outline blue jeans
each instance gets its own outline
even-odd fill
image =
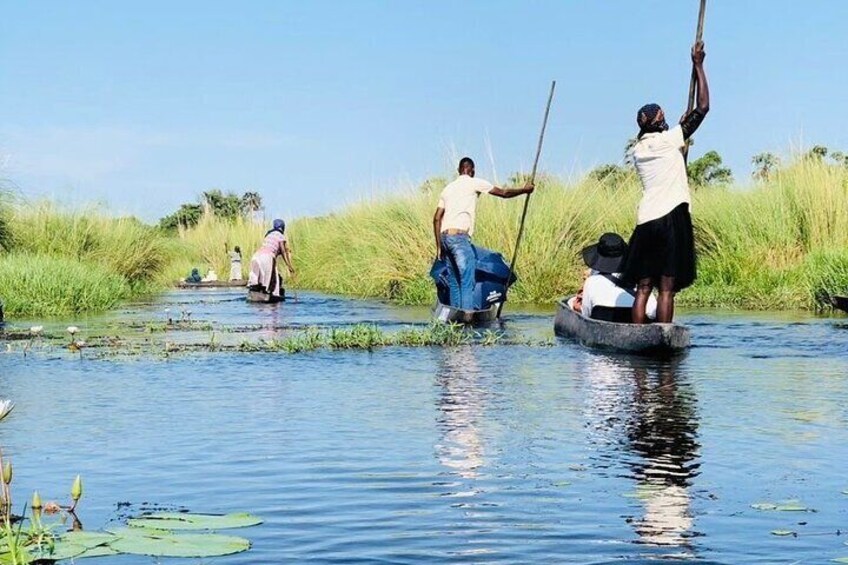
[[[452,235],[442,234],[441,239],[442,248],[444,256],[451,268],[454,276],[450,280],[450,288],[451,306],[465,310],[473,310],[473,296],[475,285],[476,258],[469,235],[465,234]]]

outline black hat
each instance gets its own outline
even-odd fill
[[[583,259],[586,265],[591,268],[602,273],[619,273],[623,264],[624,256],[627,250],[627,245],[620,235],[613,233],[604,233],[596,244],[590,245],[582,250]]]

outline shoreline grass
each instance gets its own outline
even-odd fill
[[[694,190],[692,208],[699,262],[697,282],[678,296],[680,306],[763,310],[828,308],[830,293],[848,290],[848,168],[801,157],[750,189],[704,188]],[[226,220],[207,213],[196,226],[170,233],[130,218],[112,218],[95,208],[67,213],[46,202],[27,206],[0,201],[0,299],[5,300],[7,317],[52,317],[111,309],[121,301],[162,290],[186,276],[192,268],[214,268],[222,280],[230,273],[226,250],[241,246],[245,276],[251,255],[260,244],[268,226],[246,219]],[[428,274],[435,251],[430,223],[442,183],[428,182],[423,189],[354,204],[324,217],[301,218],[291,222],[288,232],[298,276],[287,285],[356,297],[384,298],[405,304],[432,304],[435,292]],[[539,179],[527,220],[524,242],[516,269],[520,279],[509,295],[512,303],[550,303],[580,287],[584,268],[578,252],[605,231],[614,231],[627,238],[633,229],[640,188],[633,174],[602,180],[589,176],[572,185],[549,175]],[[481,197],[475,242],[510,256],[517,233],[522,201]]]
[[[765,182],[745,191],[711,187],[694,190],[692,209],[699,260],[699,276],[694,286],[679,294],[679,305],[697,307],[726,307],[751,310],[828,308],[828,294],[848,288],[848,169],[806,159],[800,159]],[[291,231],[299,282],[304,287],[334,293],[391,299],[410,304],[432,303],[434,292],[428,274],[434,253],[431,221],[438,196],[438,192],[412,192],[378,201],[364,201],[327,217],[302,219],[293,222]],[[606,231],[615,231],[627,239],[633,230],[640,191],[637,180],[632,177],[614,185],[588,178],[570,186],[553,177],[542,178],[532,200],[516,271],[520,277],[509,298],[516,303],[550,303],[580,287],[584,267],[579,252]],[[521,213],[520,198],[509,202],[481,196],[475,242],[511,256]]]

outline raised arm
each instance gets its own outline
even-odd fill
[[[436,248],[436,259],[442,259],[441,244],[441,237],[440,239],[442,222],[444,215],[445,211],[443,207],[438,207],[434,215],[433,220],[433,228],[435,240]]]
[[[705,58],[704,42],[697,42],[692,49],[692,54],[693,70],[696,75],[697,83],[697,97],[696,108],[682,117],[680,123],[683,131],[684,139],[690,138],[702,123],[710,107],[710,100],[709,89],[703,63]]]
[[[494,187],[489,193],[489,194],[506,199],[513,198],[525,194],[529,194],[533,192],[535,188],[532,183],[528,182],[523,188],[506,188]]]

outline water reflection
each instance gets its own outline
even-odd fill
[[[442,353],[435,379],[437,388],[437,425],[440,435],[436,448],[437,456],[441,464],[463,478],[477,478],[485,456],[484,446],[479,428],[484,415],[486,395],[481,382],[483,374],[471,346],[445,348]]]
[[[616,357],[594,356],[586,373],[590,389],[589,424],[593,440],[602,445],[615,447],[606,456],[625,466],[628,476],[636,481],[635,492],[626,494],[641,501],[642,515],[628,519],[639,537],[638,542],[653,546],[678,548],[688,554],[692,551],[689,541],[694,534],[690,487],[699,467],[698,418],[694,393],[679,370],[680,360],[655,361],[633,357]]]

